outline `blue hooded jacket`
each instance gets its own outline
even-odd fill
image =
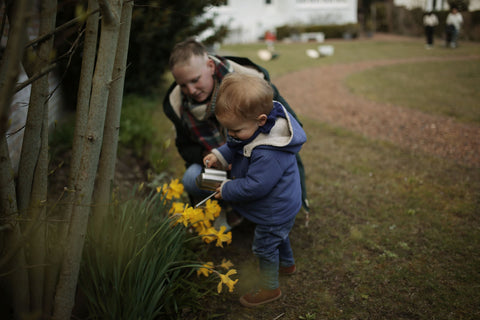
[[[232,163],[231,179],[224,182],[221,187],[222,198],[230,203],[234,210],[255,224],[268,225],[280,225],[294,218],[302,206],[302,193],[298,168],[295,155],[299,152],[302,146],[306,141],[306,134],[294,117],[285,109],[281,103],[274,101],[274,108],[268,116],[267,123],[257,131],[252,140],[234,143],[230,142],[212,151],[224,167]]]

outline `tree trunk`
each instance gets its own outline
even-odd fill
[[[75,130],[74,134],[73,147],[70,167],[69,186],[71,189],[75,184],[75,180],[80,164],[80,160],[83,148],[83,144],[87,123],[87,117],[89,112],[90,96],[92,88],[92,81],[95,63],[97,48],[99,17],[99,12],[89,16],[86,23],[85,38],[82,59],[82,64],[77,98]],[[98,9],[98,0],[88,0],[88,11],[93,12]]]
[[[10,27],[7,45],[1,61],[0,72],[0,134],[5,134],[7,121],[10,110],[11,100],[14,93],[20,69],[20,62],[23,55],[24,47],[27,42],[27,28],[30,15],[29,10],[31,7],[31,0],[16,0],[13,4],[14,8],[8,8],[9,14]]]
[[[14,174],[9,155],[7,141],[4,135],[0,135],[0,207],[3,209],[0,217],[7,222],[2,223],[4,238],[6,249],[0,262],[0,273],[9,275],[1,278],[1,282],[4,288],[8,288],[8,294],[11,298],[15,319],[23,319],[23,313],[29,311],[29,286],[28,275],[24,250],[21,231],[19,224],[14,181]]]
[[[47,190],[48,162],[48,107],[49,85],[48,74],[35,81],[32,85],[29,107],[25,129],[19,168],[17,191],[19,211],[22,215],[28,210],[29,221],[33,226],[32,233],[29,238],[29,263],[32,267],[29,272],[30,277],[31,311],[36,313],[42,311],[43,303],[44,277],[44,270],[46,251],[45,229]],[[40,4],[40,16],[39,35],[50,34],[55,28],[56,16],[56,0],[42,0]],[[34,70],[26,70],[28,74],[35,74],[40,72],[44,66],[48,65],[53,46],[53,36],[41,43],[36,51],[36,59],[34,65]]]
[[[6,219],[4,234],[4,253],[0,262],[0,269],[6,276],[1,279],[6,285],[11,302],[15,319],[22,319],[30,310],[28,273],[23,244],[24,240],[19,223],[17,196],[15,190],[14,171],[10,160],[7,142],[5,137],[6,125],[20,69],[20,63],[27,40],[27,28],[31,14],[30,10],[32,6],[30,0],[19,0],[14,2],[6,3],[10,26],[7,45],[3,55],[0,70],[0,132],[1,136],[0,141],[0,197],[3,210],[0,215]]]
[[[110,56],[116,51],[120,25],[121,0],[111,1],[105,0],[100,2],[102,17],[102,22],[100,42],[96,67],[93,80],[86,134],[83,145],[83,150],[75,188],[76,198],[72,213],[66,251],[64,256],[55,298],[54,312],[53,319],[69,319],[73,308],[82,253],[86,234],[95,178],[97,172],[103,134],[109,90],[111,84],[114,59]]]
[[[112,77],[113,81],[111,87],[108,101],[102,149],[99,167],[98,178],[95,195],[94,225],[98,225],[101,221],[109,203],[112,190],[111,186],[113,186],[119,133],[124,84],[129,41],[133,2],[129,0],[123,4],[120,30]]]
[[[89,15],[86,23],[85,38],[83,47],[82,64],[77,98],[76,119],[71,159],[70,164],[70,172],[67,190],[74,190],[76,182],[75,180],[79,169],[81,156],[83,148],[83,139],[85,135],[92,83],[97,47],[99,16],[99,12]],[[65,242],[67,238],[69,223],[59,225],[57,236],[59,245],[54,248],[51,254],[51,261],[50,266],[47,270],[45,278],[44,305],[45,314],[52,314],[56,282],[59,272],[62,259],[65,249]],[[63,210],[63,216],[61,220],[69,222],[71,218],[72,207],[75,200],[75,193],[67,191],[65,205]],[[88,5],[88,11],[91,12],[98,10],[98,2],[95,0],[89,0]]]

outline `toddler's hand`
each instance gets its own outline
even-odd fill
[[[221,186],[217,188],[216,191],[217,192],[215,196],[214,195],[215,199],[222,199],[221,188]]]

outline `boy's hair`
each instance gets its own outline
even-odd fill
[[[193,37],[176,44],[173,48],[169,60],[169,67],[171,71],[177,64],[185,63],[189,61],[192,56],[203,56],[207,54],[207,50],[203,44],[197,41]]]
[[[259,115],[264,114],[268,115],[271,111],[273,107],[273,90],[269,83],[263,79],[254,75],[238,73],[233,72],[225,76],[222,81],[219,88],[215,109],[216,116],[221,116],[230,113],[245,119],[256,119]]]

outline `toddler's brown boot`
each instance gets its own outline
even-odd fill
[[[279,274],[282,275],[292,275],[296,273],[296,266],[294,265],[287,267],[279,267]]]
[[[254,307],[274,301],[280,298],[282,294],[280,288],[276,288],[278,289],[270,290],[264,289],[260,289],[254,292],[245,294],[240,298],[240,302],[243,306],[250,307]]]

